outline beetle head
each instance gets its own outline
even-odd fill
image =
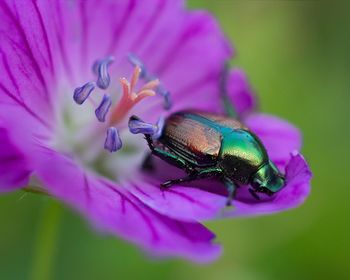
[[[276,166],[270,161],[266,164],[261,167],[253,176],[252,182],[251,184],[256,192],[264,193],[270,195],[277,192],[284,187],[284,182],[285,182],[284,178],[279,172]]]

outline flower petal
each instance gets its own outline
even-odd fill
[[[144,203],[156,211],[171,218],[177,219],[183,221],[202,221],[212,219],[218,217],[226,203],[226,197],[221,195],[205,191],[199,188],[192,186],[192,187],[177,185],[163,190],[160,186],[160,181],[144,176],[142,180],[140,177],[136,182],[127,182],[128,189]],[[170,175],[174,173],[166,173]]]
[[[312,174],[308,165],[302,155],[295,151],[291,156],[291,158],[286,167],[286,186],[271,199],[264,201],[260,201],[252,200],[246,201],[234,200],[234,209],[226,211],[223,215],[224,217],[247,216],[270,214],[294,208],[302,204],[310,192],[310,182]]]
[[[290,157],[290,153],[296,150],[300,150],[301,146],[301,135],[298,129],[286,121],[278,118],[277,117],[264,114],[259,114],[255,113],[248,116],[244,121],[247,126],[259,137],[265,146],[268,152],[270,159],[283,171]]]
[[[243,116],[253,111],[256,107],[257,103],[255,94],[251,88],[247,77],[244,71],[237,68],[235,68],[230,71],[228,79],[227,90],[229,98],[233,105],[236,111],[239,116]]]
[[[20,107],[30,115],[35,117],[42,122],[46,122],[53,117],[52,90],[55,85],[55,62],[50,39],[54,36],[48,32],[45,22],[48,16],[43,14],[36,1],[26,1],[22,3],[14,1],[1,1],[0,6],[0,16],[1,20],[0,33],[1,46],[0,47],[0,112],[2,104],[10,104]]]
[[[0,146],[1,144],[0,153],[0,192],[11,191],[17,188],[25,186],[28,182],[30,171],[27,163],[22,153],[11,143],[6,130],[0,127]]]
[[[170,218],[158,213],[147,206],[131,193],[111,182],[88,173],[74,163],[73,160],[48,148],[40,147],[37,152],[36,167],[36,176],[46,186],[49,193],[60,200],[64,201],[84,214],[102,231],[120,236],[140,246],[155,256],[170,257],[183,257],[196,262],[208,262],[216,258],[220,253],[220,247],[212,242],[215,236],[203,226],[194,222],[183,222]]]
[[[166,51],[158,52],[158,59],[161,63],[156,67],[155,72],[159,74],[167,88],[171,93],[174,100],[174,110],[193,107],[206,110],[215,110],[219,104],[218,95],[220,78],[225,62],[230,59],[233,51],[228,41],[224,36],[215,19],[207,12],[198,11],[189,13],[183,16],[183,21],[181,29],[177,33],[167,35],[168,39]]]
[[[143,42],[133,51],[137,56],[141,58],[151,73],[155,74],[160,80],[164,86],[164,88],[170,92],[173,105],[172,110],[176,110],[193,107],[206,110],[219,110],[220,100],[218,100],[219,81],[225,62],[230,59],[233,52],[229,43],[223,34],[213,16],[206,12],[200,11],[185,11],[182,5],[178,5],[183,1],[164,1],[164,9],[154,21],[156,22]],[[154,109],[151,106],[147,113]]]

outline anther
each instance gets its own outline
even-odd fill
[[[164,109],[168,110],[172,107],[172,103],[170,95],[170,93],[167,89],[166,91],[161,85],[157,88],[156,92],[161,95],[164,99],[164,103],[163,105]]]
[[[97,118],[100,122],[104,122],[105,120],[106,114],[107,114],[110,107],[112,103],[111,99],[109,95],[105,94],[100,104],[96,110],[95,109],[95,114]]]
[[[88,98],[90,94],[95,88],[95,83],[93,82],[88,82],[82,86],[75,89],[74,91],[73,98],[76,103],[80,105],[84,103],[87,98]]]
[[[155,133],[152,136],[153,139],[159,139],[161,137],[163,130],[165,122],[165,120],[163,116],[161,116],[158,120],[156,125],[157,129]]]
[[[94,63],[93,68],[94,73],[98,76],[97,82],[96,83],[99,88],[103,89],[107,89],[110,83],[110,76],[108,72],[108,67],[114,60],[115,59],[111,56],[108,57],[104,59],[100,60],[99,60]]]
[[[134,118],[130,118],[129,123],[128,122],[129,129],[132,134],[142,134],[153,135],[155,134],[157,130],[157,126],[155,125],[144,122],[142,120]]]
[[[114,127],[110,127],[107,129],[105,142],[104,144],[104,148],[110,152],[115,152],[122,148],[122,142],[117,129]]]
[[[128,53],[128,59],[131,64],[135,67],[137,66],[141,69],[140,78],[145,79],[147,76],[148,78],[148,72],[147,74],[146,68],[142,61],[134,54],[132,53]]]
[[[158,120],[156,125],[144,122],[136,116],[132,116],[129,120],[128,127],[129,125],[129,131],[133,134],[144,134],[151,135],[153,139],[159,139],[162,133],[164,125],[164,118],[162,117]]]

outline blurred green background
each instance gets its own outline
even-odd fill
[[[50,232],[37,234],[39,222],[48,200],[36,195],[11,194],[0,197],[0,279],[28,279],[32,276],[35,249],[38,242],[47,242],[47,246],[55,246],[55,254],[52,266],[52,279],[228,279],[350,279],[350,190],[347,176],[350,172],[348,163],[349,153],[349,121],[350,87],[349,78],[350,56],[350,43],[349,4],[338,2],[326,3],[315,1],[266,1],[194,0],[189,2],[189,7],[207,9],[216,15],[226,33],[236,45],[237,56],[233,63],[245,68],[261,100],[262,110],[284,117],[299,126],[304,134],[304,153],[311,165],[314,174],[312,195],[303,206],[292,211],[265,217],[217,221],[207,224],[217,235],[224,248],[224,255],[216,262],[209,265],[197,265],[178,260],[151,261],[136,248],[120,240],[101,237],[94,233],[81,217],[64,208],[61,224],[57,229],[57,245],[51,244],[44,239]],[[41,260],[40,264],[49,266],[49,260]]]

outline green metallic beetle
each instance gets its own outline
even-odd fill
[[[169,180],[161,184],[162,187],[169,187],[174,184],[205,178],[216,177],[222,180],[228,190],[228,197],[227,204],[230,205],[238,185],[250,185],[249,191],[254,198],[259,199],[258,193],[263,193],[270,195],[279,191],[284,185],[284,179],[273,162],[269,160],[266,150],[259,138],[240,122],[232,117],[228,117],[220,115],[193,110],[172,113],[165,121],[161,136],[156,140],[152,139],[151,135],[144,134],[152,153],[165,161],[186,171],[188,175],[182,178]],[[229,115],[234,115],[234,109],[228,105],[227,95],[223,95],[226,110]],[[129,121],[140,120],[137,116],[132,116]]]

